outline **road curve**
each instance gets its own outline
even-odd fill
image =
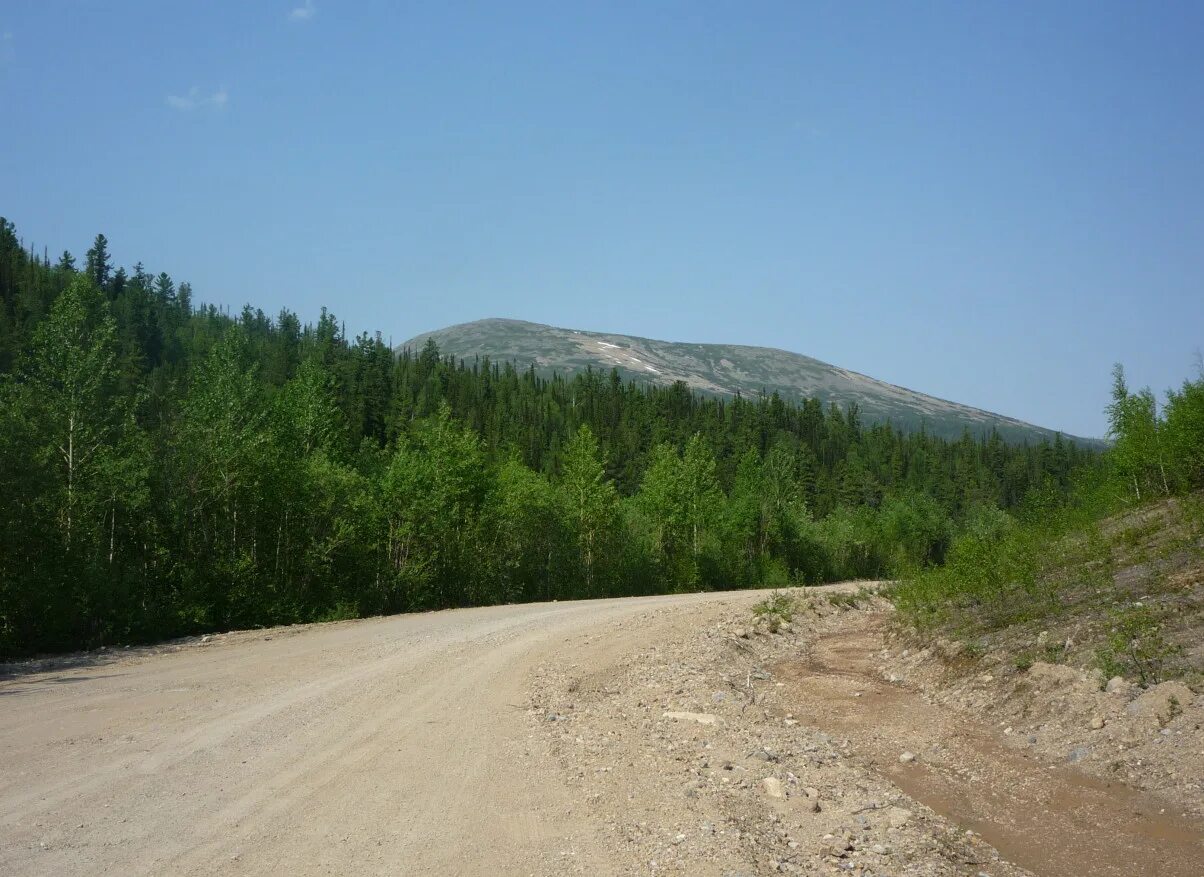
[[[7,669],[0,688],[0,874],[44,875],[107,874],[554,874],[556,857],[571,847],[576,865],[606,874],[606,853],[588,816],[575,805],[530,727],[526,681],[541,661],[557,656],[566,639],[595,627],[602,633],[588,660],[603,661],[649,642],[648,610],[713,607],[716,612],[759,599],[754,591],[489,607],[233,634],[208,641]],[[652,626],[673,624],[673,611],[656,613]],[[615,624],[641,615],[641,624]]]

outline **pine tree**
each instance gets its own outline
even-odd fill
[[[165,272],[161,272],[154,280],[154,291],[157,298],[164,306],[173,306],[176,302],[176,297],[174,284],[170,276]]]
[[[87,251],[85,259],[85,271],[96,287],[102,290],[107,290],[112,266],[106,237],[102,234],[97,234],[93,246]]]
[[[192,291],[191,284],[183,281],[179,286],[176,297],[178,306],[182,314],[187,318],[192,312]]]

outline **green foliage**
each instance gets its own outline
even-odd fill
[[[134,419],[134,400],[113,397],[117,381],[115,325],[98,290],[85,275],[74,277],[35,330],[19,381],[3,382],[5,461],[2,472],[5,503],[3,551],[0,568],[5,580],[0,646],[32,635],[52,642],[95,641],[94,617],[115,612],[130,597],[125,592],[125,552],[133,526],[148,504],[149,446]],[[42,573],[37,589],[20,586],[35,568]]]
[[[1131,489],[1137,500],[1178,492],[1183,493],[1204,487],[1204,365],[1196,380],[1186,380],[1179,391],[1169,391],[1160,416],[1154,394],[1147,388],[1134,393],[1126,386],[1122,367],[1117,365],[1114,372],[1113,400],[1109,406],[1110,436],[1115,442],[1108,459],[1115,470]]]
[[[301,364],[293,378],[286,383],[276,400],[275,422],[276,440],[281,446],[289,447],[302,457],[319,451],[341,457],[346,451],[346,419],[338,404],[336,383],[333,376],[315,360],[308,360]]]
[[[1112,612],[1110,632],[1105,646],[1096,651],[1096,662],[1105,679],[1115,676],[1136,676],[1141,684],[1146,686],[1159,683],[1175,673],[1173,660],[1181,652],[1164,638],[1161,623],[1150,607],[1139,602],[1120,607]]]
[[[842,505],[815,525],[814,534],[826,563],[823,579],[828,580],[851,579],[876,579],[888,576],[892,570],[890,555],[893,551],[885,543],[882,528],[882,515],[874,509],[866,506],[853,507]]]
[[[248,306],[234,316],[197,301],[190,285],[137,263],[129,272],[112,264],[107,239],[96,237],[79,271],[68,253],[55,264],[23,249],[12,225],[0,219],[0,656],[135,641],[223,628],[319,620],[410,609],[878,577],[940,564],[962,520],[1018,505],[1039,484],[1057,500],[1070,487],[1071,471],[1095,458],[1071,442],[1012,447],[995,435],[948,440],[863,422],[860,413],[811,400],[789,405],[776,395],[725,400],[693,394],[684,384],[658,388],[595,372],[547,379],[507,364],[446,360],[433,343],[418,351],[393,351],[377,336],[345,337],[337,319],[325,310],[312,325],[286,310],[273,318]],[[1187,386],[1168,409],[1167,454],[1189,473],[1193,456],[1171,437],[1192,434],[1197,394]]]
[[[1186,381],[1179,392],[1170,391],[1165,409],[1162,431],[1165,437],[1173,487],[1182,492],[1204,487],[1204,370],[1195,381]]]
[[[716,477],[714,456],[701,435],[696,434],[687,441],[683,454],[665,443],[655,449],[640,489],[640,504],[653,533],[654,559],[664,578],[676,590],[695,590],[718,564],[717,527],[723,496]]]
[[[493,587],[498,600],[506,602],[553,599],[562,595],[561,583],[576,559],[574,549],[580,547],[580,530],[574,533],[562,507],[562,498],[548,480],[512,459],[499,465],[484,516],[484,531],[490,535],[491,550],[485,552],[484,559],[491,561],[485,579],[481,580],[482,590]]]
[[[973,505],[960,523],[942,566],[910,571],[892,594],[905,617],[918,626],[941,626],[964,635],[975,635],[1077,608],[1099,615],[1116,599],[1115,573],[1120,557],[1130,566],[1149,563],[1177,552],[1197,552],[1202,531],[1199,496],[1186,493],[1202,487],[1200,466],[1204,456],[1204,378],[1186,383],[1180,392],[1170,394],[1161,415],[1150,391],[1130,392],[1119,365],[1114,371],[1112,400],[1108,408],[1114,446],[1099,465],[1084,466],[1069,474],[1065,485],[1049,477],[1033,485],[1010,513],[989,504]],[[1108,675],[1136,675],[1148,685],[1171,673],[1176,650],[1162,635],[1160,620],[1148,606],[1135,602],[1111,613],[1108,639],[1096,652],[1097,665]],[[1158,499],[1177,491],[1185,494],[1173,504],[1178,523],[1173,533],[1166,531],[1165,517],[1140,512],[1117,523],[1106,519],[1132,509],[1135,503]],[[1048,645],[1043,656],[1049,661],[1065,658],[1063,645]]]
[[[1114,442],[1110,455],[1110,461],[1121,477],[1132,484],[1136,500],[1141,501],[1144,489],[1146,496],[1169,493],[1163,449],[1165,440],[1153,393],[1147,388],[1134,393],[1127,388],[1122,365],[1116,364],[1113,374],[1112,400],[1107,410],[1109,418],[1109,436]]]
[[[933,497],[917,493],[911,493],[905,496],[889,497],[884,503],[880,512],[881,538],[894,554],[889,565],[894,569],[938,565],[943,561],[952,537],[953,524],[948,514]],[[1001,510],[992,508],[1002,514]]]
[[[471,604],[472,563],[479,516],[486,490],[486,465],[477,435],[453,422],[446,405],[432,418],[422,421],[410,440],[398,446],[383,478],[383,499],[388,525],[387,548],[394,588],[390,608],[419,608]]]
[[[752,609],[754,616],[765,617],[778,622],[791,622],[798,607],[794,595],[775,590],[771,595],[755,604]]]
[[[892,592],[896,606],[917,624],[929,626],[947,622],[955,616],[969,612],[978,624],[990,627],[1005,626],[1038,611],[1049,595],[1039,588],[1038,563],[1042,541],[1037,533],[1021,525],[1005,513],[980,508],[967,521],[948,552],[943,566],[912,571]]]
[[[613,580],[609,574],[616,571],[609,559],[618,511],[618,495],[613,483],[606,478],[604,464],[598,441],[589,427],[583,424],[564,448],[560,489],[563,505],[576,545],[576,560],[581,573],[584,591],[583,596],[600,596]]]

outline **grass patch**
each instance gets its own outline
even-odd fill
[[[754,605],[752,609],[754,616],[761,617],[780,623],[791,622],[797,609],[796,599],[793,595],[778,591],[774,591],[771,595]]]
[[[830,605],[843,609],[855,609],[868,604],[874,593],[869,589],[862,587],[856,591],[848,592],[837,592],[828,594],[827,599]]]

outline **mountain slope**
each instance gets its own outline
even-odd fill
[[[572,374],[590,367],[599,370],[617,369],[624,378],[666,385],[680,380],[698,392],[727,396],[739,393],[748,398],[776,392],[786,401],[797,402],[810,397],[839,404],[858,403],[865,422],[888,421],[910,431],[923,426],[929,433],[958,438],[965,428],[978,435],[996,429],[1008,441],[1037,440],[1054,437],[1054,431],[1011,418],[915,392],[796,353],[770,348],[736,345],[676,343],[631,336],[574,330],[509,319],[484,319],[418,335],[401,346],[417,352],[433,337],[443,354],[467,360],[487,357],[495,362],[513,362],[522,369],[533,365],[540,374]]]

